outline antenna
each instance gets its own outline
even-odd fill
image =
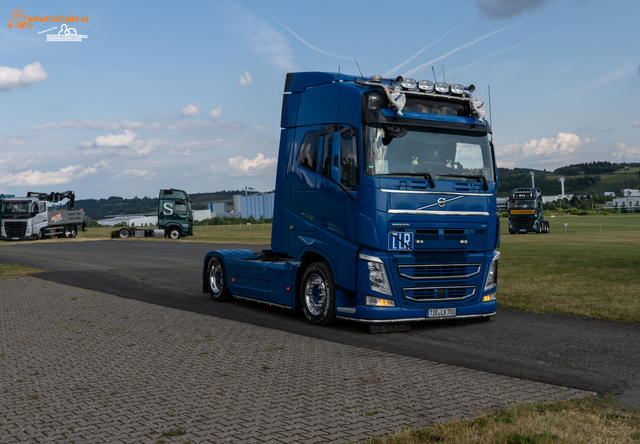
[[[493,127],[492,112],[491,104],[491,100],[490,85],[488,85],[488,95],[489,113],[489,118],[491,127]],[[493,131],[491,134],[491,141],[493,141]]]
[[[447,83],[446,82],[446,78],[444,70],[444,68],[445,67],[441,66],[443,75],[443,82]]]
[[[364,79],[363,75],[356,58],[354,56],[354,61],[355,61],[359,71],[361,75],[362,80],[364,81]]]
[[[337,115],[338,117],[337,126],[337,130],[340,131],[340,93],[341,73],[341,68],[339,65],[338,69],[339,74],[338,83],[338,111]]]
[[[438,83],[437,80],[435,73],[434,67],[432,65],[432,71],[434,76],[434,80],[435,82],[433,83]]]

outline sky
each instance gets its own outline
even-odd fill
[[[286,72],[327,71],[357,75],[362,74],[434,80],[477,86],[474,94],[489,103],[498,166],[551,170],[569,164],[595,161],[640,162],[640,2],[633,0],[424,0],[349,2],[330,0],[213,1],[97,2],[60,0],[56,2],[7,0],[0,7],[0,194],[25,195],[29,191],[44,192],[74,190],[77,199],[156,196],[160,188],[179,188],[192,194],[250,187],[264,192],[274,189],[283,90]],[[27,17],[43,17],[30,28],[8,27],[15,9],[21,8]]]

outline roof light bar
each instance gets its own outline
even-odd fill
[[[401,88],[409,90],[416,89],[416,82],[414,79],[408,78],[407,79],[403,79],[403,80],[401,83]]]

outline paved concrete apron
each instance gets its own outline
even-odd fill
[[[592,393],[326,341],[272,329],[146,303],[33,278],[0,279],[0,442],[48,443],[155,443],[162,438],[166,443],[343,442],[392,433],[405,426],[422,426],[443,420],[475,415],[481,411],[528,401],[555,401],[587,396]]]

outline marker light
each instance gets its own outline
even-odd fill
[[[401,83],[401,87],[404,89],[410,90],[412,89],[416,89],[416,82],[414,79],[408,78],[407,79],[403,79],[403,80]]]
[[[380,298],[369,296],[365,296],[365,305],[369,306],[384,307],[395,307],[395,301],[387,299]]]
[[[448,93],[450,88],[449,84],[441,82],[439,82],[435,84],[435,91],[441,93]]]
[[[488,302],[495,301],[496,299],[496,294],[495,292],[488,295],[485,295],[482,300],[482,302]]]
[[[462,95],[464,94],[465,89],[463,85],[459,84],[454,84],[452,85],[451,86],[451,91],[453,94]]]
[[[418,88],[422,91],[428,92],[432,92],[434,89],[434,84],[432,81],[428,80],[422,80],[418,82]]]

